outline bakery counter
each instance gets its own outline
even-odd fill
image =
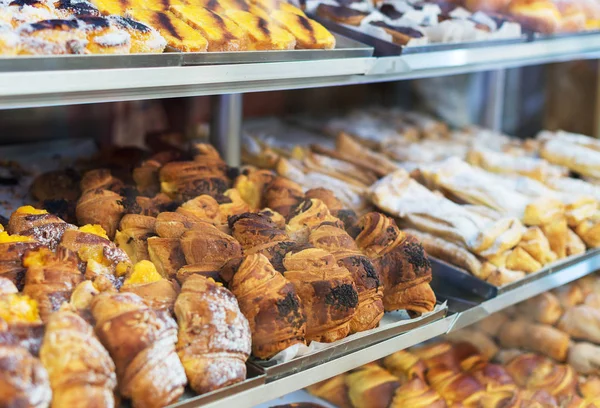
[[[456,48],[452,46],[437,51],[410,53],[401,56],[376,58],[368,56],[298,60],[301,53],[295,52],[294,60],[274,62],[265,60],[234,64],[210,59],[207,64],[183,66],[181,61],[166,54],[160,55],[95,56],[73,57],[75,69],[45,68],[44,57],[38,58],[39,66],[34,62],[25,69],[14,64],[0,65],[0,108],[4,109],[149,99],[295,89],[391,81],[480,71],[586,58],[597,58],[600,54],[600,34],[581,34],[571,36],[541,39],[532,42],[470,48]],[[93,68],[80,61],[102,61],[118,57],[119,64],[100,65]],[[156,62],[164,60],[169,64],[156,66]],[[190,65],[199,62],[189,60]]]

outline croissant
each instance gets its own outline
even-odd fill
[[[183,282],[189,274],[194,273],[194,267],[205,276],[214,278],[218,276],[219,272],[226,262],[233,258],[239,257],[243,254],[240,244],[232,237],[222,232],[214,226],[206,223],[204,223],[191,230],[184,233],[181,238],[181,248],[188,266],[183,271],[180,269],[177,274],[178,281]]]
[[[586,305],[579,305],[567,309],[557,325],[557,327],[570,335],[574,338],[590,341],[597,344],[600,343],[600,310],[594,308]]]
[[[454,372],[443,366],[440,366],[429,369],[427,373],[427,379],[432,388],[439,393],[449,406],[461,402],[466,405],[471,401],[476,401],[484,395],[485,389],[473,376],[463,372]]]
[[[256,358],[268,359],[292,345],[305,342],[306,322],[300,300],[293,284],[273,268],[266,257],[260,254],[246,255],[229,284],[229,288],[236,297],[239,303],[240,309],[249,322],[252,335],[252,353]]]
[[[158,272],[155,266],[149,261],[145,260],[139,262],[134,265],[132,270],[123,283],[120,289],[121,292],[130,292],[139,295],[152,309],[165,309],[172,313],[174,309],[174,305],[178,294],[179,288],[177,284],[162,277]]]
[[[30,206],[24,206],[19,208],[11,214],[8,225],[7,231],[11,234],[16,234],[31,237],[42,244],[54,249],[56,248],[66,230],[71,229],[77,229],[74,225],[68,224],[61,219],[54,215],[50,214],[45,210],[38,210]]]
[[[414,378],[400,386],[396,391],[390,406],[390,408],[402,408],[406,407],[417,408],[446,408],[447,404],[437,392],[432,389],[420,378]]]
[[[219,222],[222,224],[227,224],[229,217],[245,213],[251,210],[250,209],[249,205],[244,201],[240,195],[239,191],[236,189],[230,189],[224,192],[224,196],[219,207],[220,217]]]
[[[498,338],[500,345],[507,348],[520,348],[531,351],[542,353],[558,361],[566,361],[570,338],[568,334],[558,329],[548,325],[531,323],[524,320],[516,320],[507,322],[502,326]]]
[[[336,216],[339,211],[343,210],[343,204],[335,195],[331,190],[324,188],[314,188],[306,191],[305,196],[308,199],[318,199],[322,201],[327,207],[332,215]]]
[[[221,224],[221,215],[219,203],[210,195],[201,195],[185,202],[176,210],[177,214],[185,215],[189,220],[198,221],[205,221],[214,224]]]
[[[502,365],[487,363],[475,367],[469,370],[469,372],[479,383],[485,387],[486,391],[491,392],[513,390],[517,390],[517,387],[513,379]]]
[[[27,350],[34,356],[38,355],[43,335],[44,328],[39,313],[37,302],[26,295],[18,294],[15,286],[4,278],[0,278],[2,282],[2,291],[0,294],[0,344],[6,345],[19,346]]]
[[[467,328],[450,333],[446,336],[452,343],[460,343],[464,342],[469,343],[474,346],[485,359],[486,360],[492,360],[499,350],[495,342],[485,333],[476,329]]]
[[[150,260],[155,266],[160,275],[168,279],[172,279],[176,277],[177,271],[185,265],[186,265],[186,261],[179,238],[170,238],[152,237],[147,240],[149,256]]]
[[[348,387],[346,383],[346,377],[349,375],[345,373],[307,387],[307,391],[311,394],[327,401],[339,408],[353,408],[348,395]]]
[[[556,260],[556,254],[551,250],[549,241],[539,227],[530,227],[523,235],[521,242],[517,245],[524,250],[543,266]]]
[[[215,198],[220,197],[229,187],[229,182],[223,169],[214,167],[208,162],[190,161],[179,161],[165,164],[159,171],[159,177],[161,185],[161,192],[166,194],[173,199],[185,201],[201,195],[209,195]]]
[[[205,143],[197,143],[192,147],[193,153],[193,157],[194,161],[199,162],[205,165],[210,168],[215,172],[219,174],[224,174],[227,172],[228,168],[227,164],[223,160],[218,152],[215,147],[209,144]]]
[[[355,283],[358,294],[358,306],[355,314],[350,323],[350,332],[353,333],[371,329],[377,327],[384,313],[383,299],[383,288],[380,281],[380,277],[372,263],[368,258],[360,253],[352,237],[341,228],[331,225],[323,224],[311,232],[309,239],[309,243],[314,246],[331,252],[339,266],[348,269]]]
[[[425,381],[425,372],[427,368],[424,362],[418,357],[410,352],[405,350],[401,350],[390,355],[384,358],[383,363],[384,367],[395,376],[403,380],[411,380],[417,378]]]
[[[356,239],[358,245],[373,261],[381,276],[384,288],[383,300],[386,311],[404,309],[418,313],[425,313],[433,310],[436,302],[435,295],[429,285],[431,278],[431,265],[421,245],[416,238],[403,234],[398,228],[393,220],[380,213],[372,212],[362,217],[360,223],[362,230]]]
[[[102,343],[106,347],[115,363],[120,392],[123,397],[131,399],[134,407],[162,407],[174,402],[183,394],[186,378],[184,369],[175,350],[177,339],[177,324],[165,311],[154,311],[138,296],[132,293],[123,293],[113,294],[105,292],[95,297],[91,305],[91,311],[96,322],[96,332]]]
[[[117,385],[114,363],[106,350],[94,335],[93,327],[76,314],[68,310],[61,310],[51,315],[47,323],[44,339],[40,352],[41,361],[48,372],[53,395],[52,402],[52,407],[116,407],[114,392]]]
[[[294,241],[291,241],[287,234],[272,221],[267,214],[263,213],[246,213],[231,217],[229,223],[233,237],[241,244],[244,254],[249,255],[258,253],[264,255],[270,262],[276,270],[284,272],[283,259],[286,253],[296,245]]]
[[[338,266],[333,255],[321,249],[309,248],[296,253],[290,252],[285,256],[283,263],[286,270],[284,274],[285,278],[292,282],[302,302],[307,321],[306,328],[306,341],[332,342],[347,336],[350,330],[350,321],[354,316],[358,302],[358,296],[354,282],[349,272],[346,268]]]
[[[152,197],[137,196],[134,201],[125,201],[128,206],[126,209],[128,213],[137,213],[148,216],[154,217],[158,216],[162,212],[172,210],[176,207],[178,203],[170,199],[166,194],[159,193]]]
[[[264,193],[267,185],[275,179],[275,174],[269,170],[248,170],[236,178],[234,185],[235,189],[239,191],[241,198],[249,205],[252,210],[258,210],[264,207]]]
[[[115,242],[119,248],[123,249],[134,263],[144,260],[149,260],[149,255],[148,250],[147,239],[155,235],[155,230],[156,218],[147,216],[134,214],[127,214],[121,219],[119,229],[115,236]]]
[[[98,224],[105,230],[109,238],[113,239],[121,219],[125,213],[125,207],[123,203],[124,198],[120,195],[110,190],[96,189],[85,191],[77,202],[76,213],[77,220],[80,225],[89,224]]]
[[[300,243],[307,243],[310,232],[321,224],[326,223],[336,226],[342,229],[344,228],[344,224],[330,213],[326,205],[321,200],[315,199],[307,199],[300,202],[296,208],[291,213],[286,229],[287,233],[291,239]]]
[[[600,374],[600,347],[590,343],[583,342],[572,344],[569,350],[568,360],[568,364],[574,368],[579,374],[586,375],[596,375]]]
[[[62,303],[68,302],[72,292],[76,285],[84,279],[78,267],[78,260],[76,254],[63,247],[58,247],[56,254],[45,248],[41,248],[27,253],[23,259],[23,264],[27,269],[23,293],[29,296],[37,301],[41,318],[45,323],[50,314],[59,309]]]
[[[543,324],[553,325],[561,318],[563,311],[558,298],[550,292],[546,292],[520,303],[517,307],[521,316]]]
[[[396,391],[401,385],[399,379],[381,367],[374,365],[370,365],[359,368],[358,370],[347,375],[346,382],[348,389],[349,398],[354,408],[385,408],[390,407]]]
[[[574,394],[576,389],[577,379],[573,368],[567,365],[553,363],[550,359],[539,355],[527,353],[516,357],[506,365],[506,370],[512,377],[518,386],[533,390],[545,390],[553,396],[571,395]]]
[[[162,166],[167,163],[176,160],[181,155],[179,152],[171,150],[166,150],[156,154],[149,159],[143,162],[137,167],[133,169],[132,177],[140,193],[149,196],[157,194],[160,190],[159,171]]]
[[[192,275],[184,283],[175,305],[175,311],[179,325],[179,340],[177,344],[177,352],[185,369],[191,387],[195,392],[202,394],[245,380],[246,376],[246,367],[245,363],[251,352],[251,334],[248,322],[240,310],[236,299],[230,291],[211,280],[200,275]]]
[[[41,408],[50,406],[52,394],[47,373],[39,360],[31,355],[26,349],[19,346],[0,344],[0,405],[5,407]]]
[[[264,193],[264,205],[269,208],[270,208],[287,218],[288,218],[292,211],[304,198],[303,189],[296,183],[284,177],[277,177],[266,186]]]
[[[10,236],[5,232],[0,232],[0,278],[5,278],[14,284],[18,290],[22,290],[24,282],[26,268],[22,264],[22,258],[27,251],[34,250],[38,248],[42,245],[31,237],[27,236],[14,235]]]
[[[81,191],[84,193],[91,190],[109,190],[118,193],[124,188],[124,183],[119,179],[113,176],[112,175],[110,169],[97,169],[89,171],[84,174],[80,182]]]

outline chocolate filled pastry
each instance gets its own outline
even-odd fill
[[[69,224],[53,214],[49,214],[47,210],[39,210],[29,206],[24,206],[19,208],[11,214],[7,227],[7,231],[12,234],[30,237],[42,244],[53,249],[59,244],[65,231],[77,229],[74,225]]]
[[[296,243],[290,239],[284,230],[280,228],[264,213],[245,213],[230,218],[229,223],[233,236],[242,246],[244,255],[261,254],[265,256],[276,270],[282,272],[285,270],[283,266],[283,259],[288,251],[294,247]]]
[[[120,291],[134,293],[141,297],[150,307],[156,310],[167,310],[172,314],[174,309],[174,305],[179,291],[179,286],[176,282],[166,279],[160,275],[152,262],[144,260],[135,264],[121,286]]]
[[[103,189],[94,189],[85,191],[77,203],[76,212],[77,220],[80,225],[89,224],[96,224],[101,226],[106,232],[109,238],[113,239],[121,219],[126,211],[124,204],[124,197],[112,191]]]
[[[81,22],[82,29],[86,32],[88,42],[85,49],[90,53],[97,54],[125,54],[130,52],[131,46],[131,38],[128,32],[111,23],[108,18],[96,16],[80,16],[76,19]]]
[[[360,223],[362,230],[356,239],[358,246],[372,259],[373,263],[380,273],[384,288],[383,300],[386,311],[405,309],[417,313],[425,313],[433,310],[436,303],[435,295],[429,285],[431,278],[431,265],[423,248],[417,239],[400,231],[393,220],[380,213],[371,212],[361,218]]]
[[[374,26],[383,29],[387,34],[391,35],[392,39],[395,44],[402,45],[407,45],[411,40],[423,38],[424,34],[420,31],[416,29],[410,27],[394,26],[389,25],[382,21],[376,21],[368,23]]]
[[[164,311],[154,311],[137,295],[130,293],[109,294],[105,292],[95,297],[90,308],[96,323],[95,327],[97,335],[110,354],[115,363],[120,393],[125,398],[131,399],[133,407],[161,407],[176,402],[183,393],[186,382],[185,371],[175,349],[177,338],[177,323]]]
[[[147,240],[148,250],[150,260],[156,267],[160,275],[168,279],[173,279],[176,277],[178,270],[186,265],[186,261],[179,238],[172,238],[152,237]]]
[[[156,235],[155,227],[157,222],[157,218],[136,214],[127,214],[121,219],[119,229],[116,233],[114,242],[122,249],[126,252],[132,262],[136,263],[142,260],[149,260],[148,246],[147,242],[148,238]]]
[[[358,294],[358,305],[355,314],[350,323],[350,332],[353,333],[367,330],[377,327],[384,313],[383,298],[383,287],[378,273],[369,258],[361,253],[350,235],[340,228],[332,225],[322,225],[310,233],[309,243],[314,246],[331,252],[339,266],[344,267],[350,272],[355,283]]]
[[[81,178],[76,170],[68,169],[66,170],[60,170],[44,173],[35,178],[30,187],[30,191],[34,199],[41,201],[48,200],[62,199],[69,200],[78,200],[80,193],[79,183]]]
[[[271,358],[281,351],[295,344],[305,343],[306,323],[301,301],[293,284],[273,268],[265,256],[259,254],[253,254],[245,257],[236,269],[228,286],[238,300],[240,309],[249,322],[252,335],[252,353],[255,357],[263,359]]]
[[[21,50],[21,54],[31,55],[52,54],[85,54],[87,39],[85,32],[79,29],[79,23],[75,20],[49,19],[23,25],[19,27],[19,33],[22,39]]]
[[[131,46],[130,53],[162,53],[167,45],[167,41],[163,37],[158,31],[150,26],[130,18],[119,16],[109,16],[108,18],[115,26],[129,34]]]
[[[29,236],[9,235],[5,232],[0,232],[0,279],[6,279],[13,283],[19,291],[23,289],[26,269],[22,264],[22,260],[26,252],[39,248],[42,244],[38,242]]]
[[[264,194],[264,205],[269,208],[279,213],[288,219],[292,211],[304,198],[304,193],[302,187],[296,183],[284,177],[276,177],[273,181],[266,186]]]
[[[307,319],[307,330],[306,337],[307,341],[333,342],[347,336],[350,331],[350,322],[354,316],[358,303],[358,294],[352,277],[347,269],[338,265],[333,255],[326,251],[314,248],[309,248],[295,253],[290,251],[285,257],[283,261],[286,271],[283,276],[293,283],[302,302]]]
[[[330,213],[325,203],[318,199],[306,199],[300,203],[292,212],[286,228],[286,231],[290,238],[300,243],[306,243],[312,230],[325,223],[344,229],[344,224]]]
[[[362,21],[368,14],[348,7],[340,6],[334,6],[326,4],[319,4],[317,11],[317,15],[322,18],[336,22],[342,24],[346,24],[355,26],[359,26]]]
[[[91,3],[87,1],[69,0],[57,0],[54,4],[55,9],[60,18],[67,18],[81,16],[100,16],[100,11]]]
[[[114,364],[109,354],[94,334],[93,327],[74,312],[66,309],[52,314],[48,321],[43,343],[40,352],[40,358],[48,373],[52,390],[52,407],[61,407],[92,406],[115,407],[115,390],[117,383]]]
[[[179,340],[177,344],[177,351],[184,367],[191,387],[198,395],[246,380],[246,362],[251,352],[252,339],[249,323],[240,310],[237,300],[231,292],[211,279],[198,275],[193,275],[183,284],[181,293],[177,298],[175,311],[179,325]]]
[[[46,323],[51,313],[57,311],[63,303],[68,302],[75,287],[83,280],[83,276],[78,267],[78,259],[75,253],[63,247],[59,247],[55,253],[46,248],[42,248],[26,253],[23,259],[23,265],[27,268],[23,293],[29,296],[37,301],[41,318]]]
[[[226,176],[225,169],[212,167],[211,163],[205,163],[197,161],[184,161],[182,162],[174,162],[168,163],[161,168],[159,174],[161,185],[161,191],[174,199],[185,201],[204,194],[209,195],[215,198],[221,197],[229,187],[229,181]]]

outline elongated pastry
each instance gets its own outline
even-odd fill
[[[78,267],[78,260],[76,254],[63,247],[58,247],[56,254],[45,248],[27,253],[23,259],[23,264],[27,269],[23,293],[29,296],[37,301],[40,315],[43,321],[47,321],[51,313],[59,309],[62,304],[69,301],[75,286],[83,280],[83,276]]]
[[[177,352],[185,369],[191,387],[198,395],[242,381],[246,378],[246,367],[245,363],[251,352],[251,331],[247,320],[240,310],[236,299],[230,291],[208,278],[198,275],[192,275],[184,283],[175,305],[175,311],[179,325],[179,340],[177,344]]]
[[[586,305],[579,305],[567,309],[557,325],[557,327],[570,335],[574,338],[593,342],[597,344],[600,343],[600,310],[594,308]]]
[[[68,224],[61,219],[54,215],[50,214],[45,210],[39,210],[29,206],[24,206],[19,208],[11,214],[7,229],[8,233],[29,236],[42,244],[54,249],[59,243],[65,231],[69,229],[77,229],[74,225]]]
[[[295,207],[304,199],[304,193],[301,187],[296,183],[284,177],[277,177],[266,186],[264,193],[264,205],[267,207],[272,209],[287,218]]]
[[[309,18],[301,12],[297,13],[284,10],[275,10],[270,15],[274,22],[280,27],[290,32],[296,39],[296,49],[331,49],[335,48],[336,41],[334,36],[324,27],[319,23]]]
[[[485,333],[489,336],[494,338],[499,334],[501,327],[509,318],[507,314],[503,312],[497,312],[483,319],[477,323],[477,329]]]
[[[149,25],[140,22],[127,17],[111,15],[108,18],[114,25],[125,31],[130,35],[131,41],[130,53],[162,53],[167,45],[166,39],[155,29]]]
[[[381,276],[384,287],[384,306],[386,311],[405,309],[417,313],[425,313],[433,310],[436,302],[435,295],[429,285],[431,278],[431,266],[421,245],[416,238],[405,234],[400,231],[393,220],[380,213],[371,212],[361,218],[360,225],[362,229],[356,240],[357,244],[373,261]]]
[[[560,304],[559,300],[555,295],[550,292],[546,292],[534,297],[526,300],[518,305],[519,315],[537,322],[544,324],[555,325],[561,317],[564,311]]]
[[[295,48],[296,44],[296,38],[289,32],[279,27],[271,21],[246,11],[240,10],[228,10],[224,13],[247,33],[248,39],[248,50],[290,50]]]
[[[553,136],[545,137],[541,134],[542,144],[539,154],[543,158],[554,164],[564,166],[575,172],[587,177],[596,177],[600,176],[600,152],[597,148],[593,146],[593,139],[585,137],[581,135],[571,135],[559,132]]]
[[[410,352],[405,350],[401,350],[388,356],[383,359],[383,365],[392,374],[404,381],[417,378],[424,381],[425,377],[426,365],[420,358]]]
[[[439,393],[450,407],[455,403],[461,402],[465,404],[479,400],[484,394],[485,389],[474,377],[464,372],[454,372],[449,370],[444,366],[431,368],[428,372],[427,377],[428,381],[432,388]]]
[[[323,224],[311,232],[309,239],[309,243],[314,246],[331,252],[339,266],[346,268],[350,273],[355,283],[358,295],[358,304],[355,315],[350,322],[350,329],[351,333],[367,330],[377,327],[384,313],[383,298],[383,285],[377,270],[369,259],[361,253],[351,236],[341,228],[333,225]]]
[[[547,392],[554,396],[573,395],[576,391],[577,378],[574,369],[568,365],[556,364],[544,356],[528,353],[516,357],[506,365],[506,369],[518,385],[529,390],[542,390]]]
[[[115,242],[119,247],[125,251],[133,263],[149,259],[147,239],[155,235],[155,230],[156,218],[137,214],[127,214],[120,220],[119,228],[116,232],[115,237]]]
[[[358,370],[347,375],[346,382],[348,389],[349,398],[354,408],[366,408],[389,407],[397,390],[401,386],[399,379],[384,369],[376,365],[369,365],[359,368]]]
[[[144,260],[134,264],[131,272],[124,281],[120,289],[121,292],[130,292],[138,295],[151,307],[158,310],[165,309],[172,313],[174,309],[174,305],[179,291],[179,287],[175,282],[168,280],[161,276],[152,262]]]
[[[229,223],[233,236],[241,245],[245,255],[249,255],[259,253],[265,256],[276,270],[284,272],[283,259],[286,253],[294,247],[296,243],[290,239],[284,230],[280,228],[264,213],[246,213],[230,218]]]
[[[252,334],[252,353],[255,357],[265,359],[272,357],[281,351],[292,345],[304,342],[306,327],[306,321],[300,299],[293,284],[273,268],[266,257],[260,254],[254,254],[245,257],[228,286],[238,300],[240,309],[249,322]]]
[[[96,332],[115,363],[120,392],[123,397],[131,399],[134,407],[161,407],[174,402],[182,395],[186,381],[185,371],[175,350],[177,339],[177,324],[165,311],[154,311],[137,295],[130,293],[121,293],[117,294],[103,293],[94,298],[90,309],[96,321]]]
[[[286,271],[283,276],[294,285],[301,300],[306,318],[306,341],[332,342],[344,338],[350,332],[350,322],[354,316],[358,302],[358,294],[350,272],[344,267],[338,265],[333,256],[328,252],[320,249],[310,248],[296,252],[292,251],[285,255],[283,262]]]
[[[44,339],[40,352],[41,361],[48,372],[53,395],[52,402],[52,407],[88,407],[92,406],[111,407],[116,406],[114,393],[117,383],[114,364],[109,354],[96,337],[92,326],[75,313],[66,309],[52,314],[47,323]]]
[[[353,408],[348,393],[348,387],[346,383],[346,378],[349,374],[345,373],[312,385],[306,388],[309,393],[327,401],[339,408]]]
[[[502,347],[509,348],[520,348],[544,354],[558,361],[565,361],[567,356],[569,346],[570,336],[565,332],[551,326],[547,325],[531,323],[524,320],[507,321],[502,327],[498,336],[499,343]]]

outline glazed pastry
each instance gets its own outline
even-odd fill
[[[286,253],[294,247],[296,243],[290,239],[284,230],[276,226],[267,215],[263,213],[246,213],[230,218],[229,223],[233,236],[241,245],[245,255],[257,254],[258,253],[264,255],[276,270],[284,272],[283,259]]]
[[[51,54],[55,55],[72,54],[85,54],[85,45],[87,41],[85,32],[79,29],[79,25],[77,21],[73,19],[48,19],[21,25],[18,30],[21,40],[21,44],[20,53],[24,55],[34,55]]]
[[[131,47],[131,38],[128,32],[113,24],[108,18],[97,16],[78,16],[77,20],[81,22],[81,28],[87,35],[87,43],[86,48],[87,52],[94,54],[126,54],[130,53]]]
[[[162,238],[180,238],[185,232],[198,226],[207,221],[197,221],[196,219],[178,212],[162,212],[156,217],[155,228],[156,233]],[[203,197],[210,197],[208,196],[200,196]]]
[[[430,369],[427,374],[428,381],[431,386],[446,402],[450,407],[455,403],[461,402],[465,405],[479,399],[484,395],[485,389],[473,376],[463,372],[453,372],[442,366]]]
[[[7,229],[8,233],[20,235],[29,236],[54,250],[59,243],[65,231],[69,229],[77,229],[74,225],[68,224],[56,216],[48,213],[46,210],[38,210],[30,206],[24,206],[19,208],[11,214]]]
[[[503,325],[498,336],[499,343],[502,347],[511,348],[520,348],[531,351],[542,353],[558,361],[565,361],[567,356],[570,338],[567,333],[551,326],[547,325],[531,323],[524,320],[517,320],[507,322]]]
[[[383,359],[383,365],[392,374],[404,381],[408,380],[417,379],[425,380],[426,365],[420,358],[410,352],[405,350],[401,350],[388,356]]]
[[[241,257],[242,253],[242,249],[239,243],[232,237],[220,231],[215,227],[206,223],[186,232],[181,236],[181,250],[184,255],[187,266],[183,274],[181,270],[177,273],[177,279],[183,283],[187,276],[192,273],[196,265],[204,276],[219,279],[219,272],[226,262],[233,258]]]
[[[397,389],[390,406],[394,408],[410,407],[419,408],[446,408],[447,404],[438,393],[429,387],[422,379],[415,378],[403,384]]]
[[[579,305],[567,309],[557,325],[557,327],[572,336],[572,338],[590,341],[597,344],[600,343],[600,310],[594,308],[586,305]]]
[[[59,247],[55,253],[45,248],[27,252],[23,259],[23,265],[27,268],[23,293],[29,296],[37,301],[41,319],[46,323],[51,313],[58,310],[62,304],[68,302],[75,287],[83,280],[83,276],[78,268],[78,259],[75,253],[63,247]]]
[[[467,328],[465,328],[459,331],[450,333],[445,337],[454,343],[459,343],[466,342],[472,344],[481,354],[488,361],[492,360],[499,350],[495,342],[484,332],[478,330]]]
[[[22,290],[24,285],[25,273],[26,269],[22,264],[23,257],[26,252],[32,250],[39,248],[41,244],[29,236],[11,235],[3,231],[0,234],[0,277],[8,280],[14,284],[18,290]]]
[[[52,407],[88,407],[93,406],[112,407],[116,406],[114,391],[117,385],[115,366],[109,354],[95,336],[92,326],[67,308],[52,314],[47,323],[43,342],[40,352],[40,359],[48,373],[52,390]]]
[[[331,215],[326,205],[321,200],[315,199],[305,199],[299,203],[297,207],[291,212],[288,223],[285,230],[292,240],[301,243],[306,243],[311,231],[323,223],[327,223],[343,229],[345,225],[338,219]]]
[[[297,13],[286,10],[275,10],[270,15],[274,22],[280,27],[291,33],[296,39],[296,49],[331,49],[335,48],[336,41],[333,35],[319,23],[309,18],[301,11]]]
[[[137,295],[130,293],[121,293],[117,294],[103,293],[94,298],[90,309],[96,321],[96,332],[102,343],[106,347],[115,363],[120,393],[123,397],[131,399],[133,407],[161,407],[175,402],[183,394],[186,378],[184,369],[175,350],[177,339],[177,324],[165,311],[154,311]]]
[[[557,364],[545,357],[539,355],[527,353],[516,357],[506,365],[506,369],[519,386],[531,390],[541,390],[546,391],[553,396],[566,396],[575,394],[575,390],[577,382],[577,378],[573,368],[567,365]]]
[[[348,395],[348,387],[346,383],[347,373],[344,373],[321,382],[312,385],[306,388],[309,393],[327,401],[339,408],[353,408]]]
[[[127,214],[120,220],[119,229],[115,235],[115,242],[117,246],[126,252],[132,262],[135,263],[144,260],[149,260],[147,239],[155,235],[155,227],[157,219],[148,216],[133,214]]]
[[[358,369],[358,370],[347,375],[346,380],[349,392],[349,398],[354,408],[367,408],[390,407],[397,389],[401,386],[399,379],[381,367],[374,365],[369,365]]]
[[[167,279],[174,279],[181,268],[186,265],[186,259],[182,250],[182,246],[179,238],[172,238],[152,237],[147,240],[148,246],[148,250],[150,261],[154,264],[161,276]]]
[[[279,27],[271,21],[257,15],[241,10],[228,10],[224,13],[241,28],[245,31],[248,37],[248,50],[291,50],[295,48],[296,44],[296,38],[289,32]]]
[[[324,188],[314,188],[306,191],[305,196],[308,199],[318,199],[322,201],[327,207],[332,215],[337,217],[337,215],[340,211],[344,210],[344,205],[335,195],[331,190]]]
[[[550,292],[546,292],[529,299],[521,303],[517,306],[519,310],[519,315],[528,319],[530,319],[539,323],[553,325],[560,319],[563,313],[563,310],[557,297]]]
[[[179,214],[186,216],[189,219],[196,221],[203,221],[218,225],[222,223],[221,211],[219,203],[211,195],[202,195],[185,202],[175,210]]]
[[[350,330],[350,322],[354,316],[358,303],[358,294],[352,277],[347,269],[338,265],[333,256],[328,252],[320,249],[310,248],[296,252],[290,252],[285,256],[283,263],[286,270],[284,277],[294,285],[301,300],[306,318],[306,341],[332,342],[347,336]]]
[[[304,194],[302,188],[296,183],[283,177],[276,177],[273,181],[266,186],[264,194],[264,202],[265,206],[279,213],[288,219],[292,211],[304,198]]]
[[[351,25],[355,26],[359,26],[361,22],[368,14],[348,7],[340,6],[334,6],[326,4],[320,4],[317,8],[317,15],[322,18],[329,20],[334,21],[338,23]]]
[[[128,11],[126,17],[141,22],[145,26],[155,28],[166,41],[168,45],[183,52],[207,52],[208,42],[200,33],[168,11],[156,11],[140,8],[126,10]],[[109,14],[123,14],[119,13],[109,12]]]
[[[370,260],[365,256],[361,254],[352,237],[342,229],[332,225],[323,224],[311,232],[309,239],[310,244],[318,248],[331,252],[339,266],[346,268],[352,276],[358,293],[358,304],[355,315],[350,322],[350,332],[354,333],[371,329],[377,327],[384,313],[383,299],[383,287],[378,273]]]
[[[128,33],[130,37],[131,45],[130,53],[162,53],[167,45],[167,41],[157,30],[150,26],[126,17],[118,16],[108,16],[109,19],[114,25]]]
[[[516,391],[517,387],[513,379],[502,365],[488,363],[481,365],[481,364],[467,369],[472,376],[481,384],[485,387],[486,391],[491,392],[505,391],[506,390]]]
[[[240,309],[249,322],[252,335],[252,353],[256,358],[267,359],[272,357],[281,351],[295,344],[304,343],[306,324],[302,306],[294,285],[272,267],[267,258],[260,254],[254,254],[245,257],[228,286],[238,300]]]
[[[113,191],[102,189],[97,189],[85,191],[77,203],[76,212],[77,220],[80,225],[89,224],[98,224],[105,230],[109,238],[113,240],[120,221],[126,210],[123,204],[123,197]]]
[[[417,313],[425,313],[433,310],[436,302],[435,296],[429,285],[431,278],[431,266],[421,245],[416,238],[406,235],[399,230],[394,221],[382,214],[373,212],[362,217],[360,223],[362,230],[356,239],[357,244],[372,261],[381,276],[384,288],[384,306],[386,311],[405,309]]]
[[[30,408],[42,408],[50,406],[52,395],[48,375],[41,362],[30,354],[25,348],[13,345],[0,344],[0,387],[2,390],[0,397],[0,405],[8,407],[16,406]]]
[[[172,313],[174,309],[174,305],[179,291],[179,288],[177,284],[162,277],[157,271],[156,267],[150,261],[144,260],[135,264],[131,272],[124,281],[120,289],[121,292],[129,292],[134,293],[141,297],[151,308],[158,310],[165,309]]]
[[[246,367],[245,363],[251,352],[251,334],[248,322],[239,309],[237,300],[230,291],[211,280],[200,275],[191,275],[184,284],[175,304],[175,311],[179,325],[179,340],[177,344],[177,352],[185,369],[191,387],[198,395],[246,380]]]

